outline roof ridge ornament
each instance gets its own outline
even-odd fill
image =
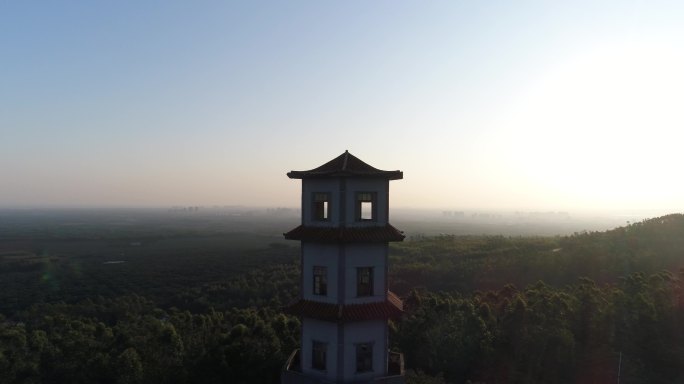
[[[343,171],[346,170],[349,156],[349,154],[348,150],[345,150],[344,157],[343,166],[342,164],[342,169]]]

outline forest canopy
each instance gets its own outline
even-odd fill
[[[300,320],[283,314],[281,308],[298,296],[299,247],[270,233],[168,229],[136,235],[135,229],[120,233],[89,228],[87,237],[75,230],[59,236],[18,230],[0,235],[0,383],[219,383],[275,383],[287,355],[298,346]],[[390,325],[393,349],[404,353],[411,383],[569,383],[616,382],[619,371],[623,382],[676,383],[684,381],[684,254],[684,216],[676,214],[647,220],[603,232],[581,232],[569,236],[539,237],[473,236],[414,236],[390,247],[390,288],[405,298],[405,316]]]

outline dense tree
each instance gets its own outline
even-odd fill
[[[426,237],[393,246],[390,276],[393,288],[404,297],[405,315],[391,325],[393,347],[405,353],[408,383],[594,383],[615,382],[620,368],[623,382],[684,383],[684,270],[678,269],[684,257],[684,216],[672,215],[601,233],[580,233],[566,237],[540,238],[512,238],[500,236],[450,236]],[[0,339],[0,383],[276,383],[279,370],[289,353],[298,346],[300,320],[283,314],[280,307],[296,296],[299,276],[295,247],[272,245],[239,253],[259,261],[258,267],[234,258],[224,260],[211,253],[191,259],[196,266],[175,254],[162,266],[163,252],[136,267],[114,270],[100,262],[85,262],[89,256],[67,258],[51,245],[33,253],[9,252],[0,257],[1,290]]]

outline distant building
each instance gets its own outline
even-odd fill
[[[292,352],[284,367],[281,378],[281,384],[310,383],[375,383],[404,384],[403,355],[389,351],[388,334],[388,319],[400,316],[403,310],[402,301],[388,289],[388,241],[403,241],[404,235],[388,223],[389,203],[389,181],[403,178],[403,172],[378,170],[345,151],[345,153],[319,167],[306,171],[292,171],[287,174],[289,178],[302,180],[301,225],[286,233],[285,238],[301,241],[301,280],[300,299],[285,310],[300,317],[302,324],[301,348]]]

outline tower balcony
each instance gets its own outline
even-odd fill
[[[282,369],[281,380],[281,384],[335,384],[335,382],[305,375],[301,372],[301,356],[300,349],[295,349],[290,355]],[[354,381],[349,384],[405,384],[403,354],[398,352],[390,352],[387,366],[386,375],[381,377],[377,377],[367,381]]]

